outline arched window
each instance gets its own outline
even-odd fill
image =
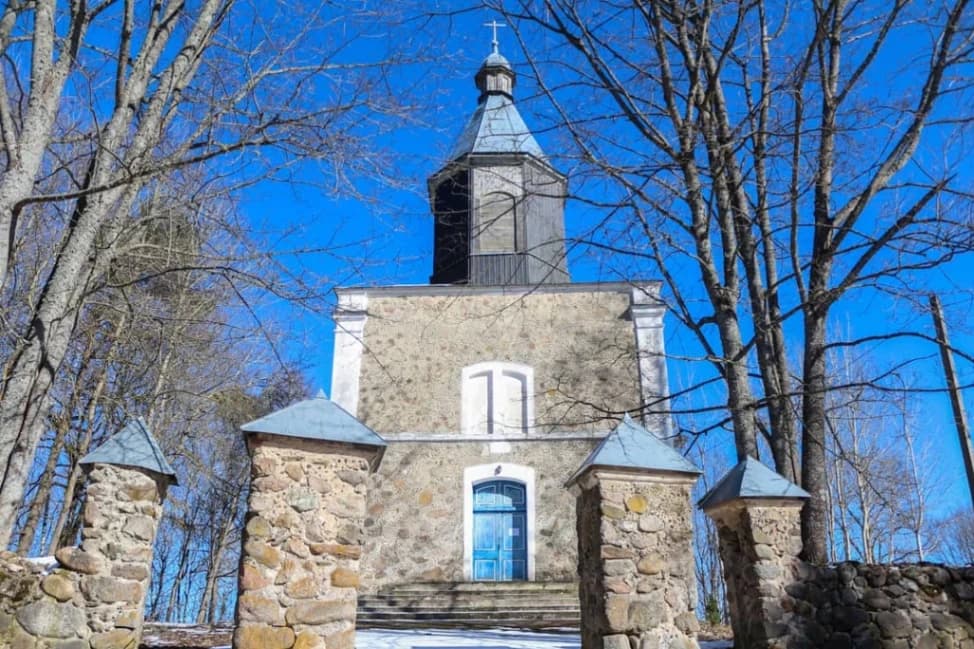
[[[489,253],[512,252],[516,251],[516,222],[515,201],[514,196],[501,192],[493,192],[485,195],[478,201],[477,218],[473,235],[476,242],[475,251],[481,253]]]
[[[477,364],[463,369],[462,377],[462,429],[465,434],[488,435],[526,434],[533,423],[533,369],[527,366],[509,363],[490,362]]]

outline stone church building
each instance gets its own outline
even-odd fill
[[[665,435],[668,419],[651,412],[665,409],[667,382],[662,329],[663,312],[656,282],[573,283],[566,264],[564,212],[567,178],[550,163],[514,104],[515,73],[496,47],[475,76],[479,102],[442,168],[428,180],[434,223],[433,269],[429,284],[339,289],[331,399],[383,437],[389,444],[369,495],[361,585],[367,593],[409,584],[524,581],[570,583],[577,580],[575,500],[564,484],[625,411],[632,411],[650,431]]]

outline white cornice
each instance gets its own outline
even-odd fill
[[[399,285],[368,287],[345,287],[335,288],[339,298],[338,311],[354,309],[354,296],[396,297],[415,296],[451,296],[484,295],[521,296],[534,294],[587,293],[624,293],[639,297],[639,305],[651,306],[650,300],[657,305],[661,283],[657,280],[636,280],[629,282],[578,282],[559,284],[543,284],[496,286],[448,285]]]
[[[429,433],[401,432],[397,433],[383,432],[381,436],[386,442],[394,442],[415,443],[419,442],[446,443],[467,442],[472,443],[499,442],[541,442],[564,441],[595,441],[600,440],[607,436],[609,432],[569,432],[516,434],[500,435],[466,435],[454,433]]]

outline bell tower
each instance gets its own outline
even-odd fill
[[[484,61],[474,79],[479,93],[477,107],[455,143],[445,166],[428,180],[431,207],[435,218],[432,284],[507,285],[534,285],[546,283],[566,283],[570,281],[565,260],[564,229],[565,177],[550,164],[514,104],[515,73],[507,59],[499,53],[495,27],[493,51]]]

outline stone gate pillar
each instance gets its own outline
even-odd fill
[[[299,648],[353,649],[362,538],[361,529],[365,517],[368,476],[378,465],[385,447],[383,439],[320,393],[318,397],[298,403],[243,426],[252,460],[252,480],[241,556],[236,624],[233,640],[234,649],[278,649]]]
[[[87,469],[87,486],[80,546],[60,548],[55,555],[61,564],[77,573],[89,628],[91,646],[109,649],[135,649],[140,642],[153,555],[153,545],[163,509],[163,502],[169,485],[175,483],[175,474],[142,419],[134,420],[78,462]]]
[[[698,504],[715,523],[717,527],[731,620],[736,646],[752,649],[771,649],[783,646],[789,633],[790,606],[782,605],[790,600],[784,589],[795,579],[801,545],[800,512],[808,493],[754,459],[748,458],[735,466]]]
[[[692,525],[691,491],[700,471],[675,450],[627,417],[591,454],[567,484],[576,494],[582,636],[582,649],[696,649],[696,591]]]

